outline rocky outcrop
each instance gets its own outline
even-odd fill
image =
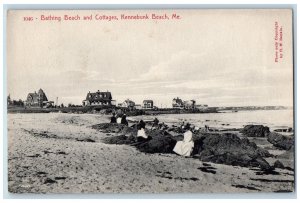
[[[166,135],[159,134],[155,136],[149,141],[136,145],[136,147],[139,151],[149,153],[172,153],[177,141],[175,140],[170,136]]]
[[[278,160],[275,161],[273,166],[275,167],[273,168],[277,168],[284,169],[285,167],[282,162],[281,162]]]
[[[271,143],[276,147],[280,149],[288,150],[292,149],[291,148],[294,144],[294,138],[289,136],[285,136],[275,132],[272,132],[268,135],[267,140]]]
[[[252,166],[255,167],[259,167],[264,170],[270,170],[272,167],[268,163],[263,157],[270,157],[271,155],[268,151],[258,147],[255,143],[251,142],[247,139],[240,139],[237,135],[229,133],[224,134],[203,134],[195,138],[195,145],[193,153],[199,156],[200,160],[207,162],[212,162],[221,164],[234,165],[246,167]]]
[[[294,160],[294,156],[295,152],[294,146],[291,147],[291,148],[282,154],[281,154],[276,157],[283,159]]]
[[[221,134],[215,133],[216,134],[208,133],[199,133],[193,136],[194,146],[193,154],[195,158],[199,158],[201,161],[246,167],[259,167],[264,170],[271,170],[273,169],[263,157],[268,157],[272,156],[268,151],[259,147],[254,143],[245,138],[246,139],[240,139],[237,135],[230,133]],[[136,147],[139,151],[147,153],[174,153],[173,149],[176,144],[176,142],[184,138],[180,135],[175,137],[166,131],[160,130],[150,130],[146,129],[146,134],[152,137],[152,139],[144,142],[137,142],[135,128],[131,128],[122,126],[118,127],[118,124],[107,124],[103,125],[97,125],[97,129],[108,132],[113,132],[124,133],[120,135],[107,137],[103,139],[104,142],[110,144],[128,144]]]
[[[266,127],[262,125],[246,125],[240,132],[248,137],[266,137],[270,132],[269,127]]]
[[[137,142],[136,136],[128,136],[122,135],[110,137],[103,138],[103,142],[109,144],[130,144],[136,147],[139,151],[147,153],[173,153],[173,149],[177,141],[171,136],[163,132],[158,130],[154,130],[150,131],[151,130],[146,130],[146,134],[152,138],[151,140],[143,142]]]

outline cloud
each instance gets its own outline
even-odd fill
[[[192,54],[186,51],[181,51],[170,56],[170,58],[165,61],[161,62],[156,65],[150,67],[146,73],[142,74],[141,74],[139,78],[133,79],[131,81],[143,82],[158,81],[175,81],[185,79],[185,75],[188,78],[194,73],[198,75],[200,74],[202,69],[199,66],[199,64],[202,64],[201,59],[202,55],[204,54]]]

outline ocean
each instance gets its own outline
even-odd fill
[[[231,112],[231,111],[219,113],[195,114],[168,114],[152,116],[140,116],[132,118],[134,120],[144,119],[145,120],[151,120],[157,117],[160,122],[164,122],[170,124],[177,124],[183,122],[188,122],[197,127],[202,128],[206,125],[210,127],[222,129],[237,128],[241,128],[246,125],[251,124],[261,125],[268,126],[272,130],[280,128],[293,128],[293,110],[257,110],[253,111],[245,111]]]

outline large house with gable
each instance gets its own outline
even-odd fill
[[[115,102],[116,101],[112,100],[112,96],[111,92],[107,91],[106,92],[102,92],[98,90],[98,91],[93,93],[89,92],[88,92],[85,100],[83,100],[83,106],[115,106]]]
[[[52,101],[48,101],[48,99],[45,93],[42,89],[41,90],[40,88],[38,92],[30,93],[28,94],[25,102],[24,102],[26,107],[36,107],[45,108],[50,107],[55,103]]]

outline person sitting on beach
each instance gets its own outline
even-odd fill
[[[157,127],[155,128],[159,127],[159,121],[155,116],[154,122],[153,120],[153,124],[151,128],[152,129],[153,127]]]
[[[117,123],[117,118],[115,117],[115,113],[113,113],[111,118],[111,122],[109,123]]]
[[[173,150],[176,153],[182,156],[189,157],[187,156],[191,156],[192,150],[193,152],[194,144],[194,143],[192,139],[192,135],[193,135],[191,131],[189,130],[184,133],[184,140],[182,141],[177,141],[177,142]]]
[[[205,125],[205,131],[209,131],[210,130],[208,125]]]
[[[194,129],[194,133],[197,132],[199,132],[200,128],[199,127],[195,127]]]
[[[159,129],[162,130],[167,130],[168,128],[168,127],[164,122],[160,124]]]
[[[145,132],[145,122],[142,120],[141,119],[137,126],[138,127],[137,138],[137,142],[143,142],[148,141],[152,139],[152,137],[147,135]]]
[[[143,129],[145,129],[146,123],[142,120],[140,120],[137,126],[138,130]]]
[[[192,124],[188,123],[184,126],[184,130],[186,131],[191,129],[191,125]]]
[[[185,125],[185,124],[184,120],[180,127],[182,129],[184,129]]]
[[[193,134],[195,131],[195,126],[193,124],[190,128],[190,130]]]
[[[122,117],[121,122],[121,124],[128,126],[128,122],[126,118],[126,114],[125,113]]]
[[[118,116],[117,119],[117,123],[120,124],[121,124],[121,122],[122,118]]]

